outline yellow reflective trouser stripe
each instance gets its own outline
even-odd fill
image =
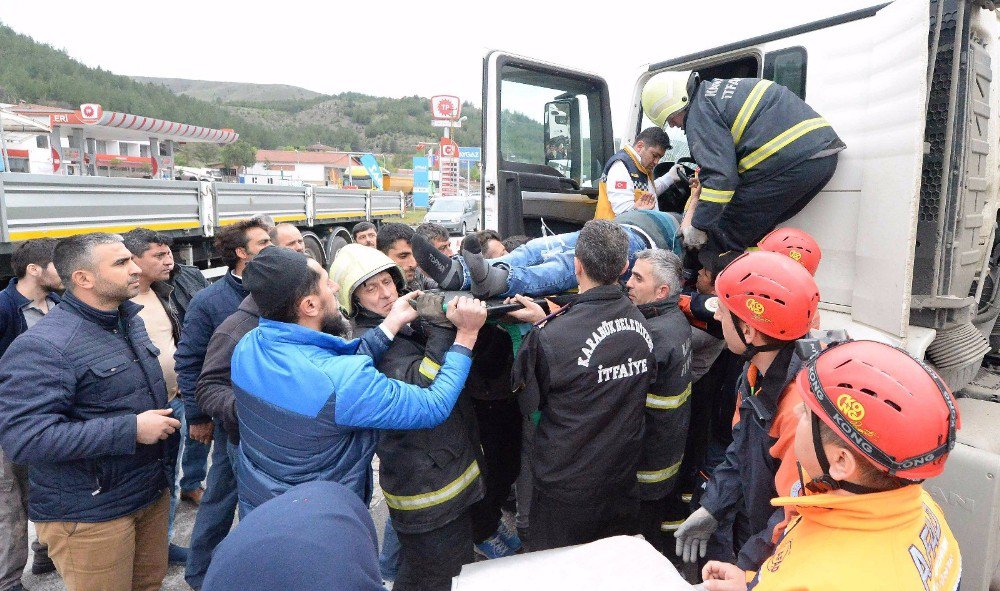
[[[681,520],[669,521],[662,521],[660,527],[661,531],[668,532],[676,531],[683,524],[684,520],[682,518]]]
[[[691,387],[690,383],[681,394],[674,396],[659,396],[648,393],[646,399],[646,408],[662,410],[669,410],[678,408],[687,401],[691,394]]]
[[[383,489],[387,505],[391,508],[399,510],[415,510],[424,509],[447,502],[467,488],[481,474],[477,461],[473,461],[464,473],[446,486],[438,490],[417,495],[407,496],[392,495]]]
[[[700,196],[700,200],[716,203],[728,203],[732,198],[735,192],[734,190],[719,190],[703,187]]]
[[[789,144],[806,134],[814,130],[831,126],[822,116],[802,121],[769,141],[738,162],[738,172],[742,173],[754,167],[773,155]]]
[[[431,380],[435,379],[441,366],[428,357],[424,357],[421,362],[418,370],[421,375]]]
[[[681,463],[680,461],[673,465],[660,470],[650,471],[639,471],[637,474],[638,481],[645,484],[649,484],[662,482],[674,476],[679,470]]]
[[[747,123],[755,111],[758,104],[768,88],[774,83],[769,80],[762,80],[756,84],[747,97],[739,111],[731,129],[731,133],[734,139],[734,143],[738,144],[745,130]]]

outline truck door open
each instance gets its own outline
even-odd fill
[[[483,208],[486,228],[497,229],[502,236],[521,234],[540,236],[542,223],[553,232],[573,231],[594,217],[598,184],[604,165],[614,151],[607,83],[600,77],[496,51],[484,57],[483,112]]]

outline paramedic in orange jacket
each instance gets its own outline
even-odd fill
[[[940,509],[919,483],[942,473],[960,422],[952,394],[932,369],[901,350],[874,341],[854,341],[835,345],[808,360],[796,380],[803,397],[793,449],[801,464],[802,484],[793,492],[806,495],[774,499],[774,506],[789,508],[796,513],[774,551],[757,572],[746,572],[732,564],[710,561],[702,571],[707,591],[768,591],[802,589],[813,591],[860,589],[875,591],[955,591],[959,586],[962,565],[959,548]]]
[[[733,429],[733,440],[727,449],[725,460],[715,468],[700,501],[701,507],[687,519],[675,533],[677,554],[689,563],[705,556],[709,539],[714,536],[726,556],[733,555],[741,569],[755,569],[772,553],[774,539],[783,529],[787,517],[783,509],[771,507],[773,497],[788,495],[798,478],[792,446],[797,419],[793,410],[800,402],[798,388],[793,382],[801,363],[794,354],[794,342],[808,333],[818,306],[819,294],[814,280],[806,269],[790,257],[772,252],[758,251],[742,255],[727,266],[716,278],[716,292],[719,300],[716,318],[721,324],[728,348],[748,361],[737,386],[740,403],[737,410],[739,419]]]

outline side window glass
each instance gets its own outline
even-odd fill
[[[763,77],[771,80],[786,87],[805,101],[807,58],[806,50],[802,47],[794,47],[768,53],[765,58]]]
[[[599,116],[594,116],[600,105],[599,90],[577,80],[550,75],[543,77],[528,70],[516,67],[507,67],[501,71],[499,138],[499,155],[506,164],[539,165],[577,181],[581,187],[594,187],[603,167],[601,151],[603,132]]]

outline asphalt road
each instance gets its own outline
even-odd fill
[[[175,521],[174,543],[183,546],[188,546],[195,518],[196,508],[191,503],[182,502],[178,505]],[[29,558],[28,565],[22,578],[23,585],[27,591],[65,591],[66,588],[57,572],[39,576],[32,574],[30,570],[31,558]],[[371,511],[379,537],[380,545],[386,519],[388,515],[387,507],[381,489],[377,486],[378,472],[378,458],[373,463],[376,470],[376,482],[375,491],[371,505]],[[184,570],[184,565],[170,566],[162,587],[162,591],[189,591],[190,587],[186,583],[183,576]],[[35,539],[34,525],[29,523],[29,534],[31,539]]]

